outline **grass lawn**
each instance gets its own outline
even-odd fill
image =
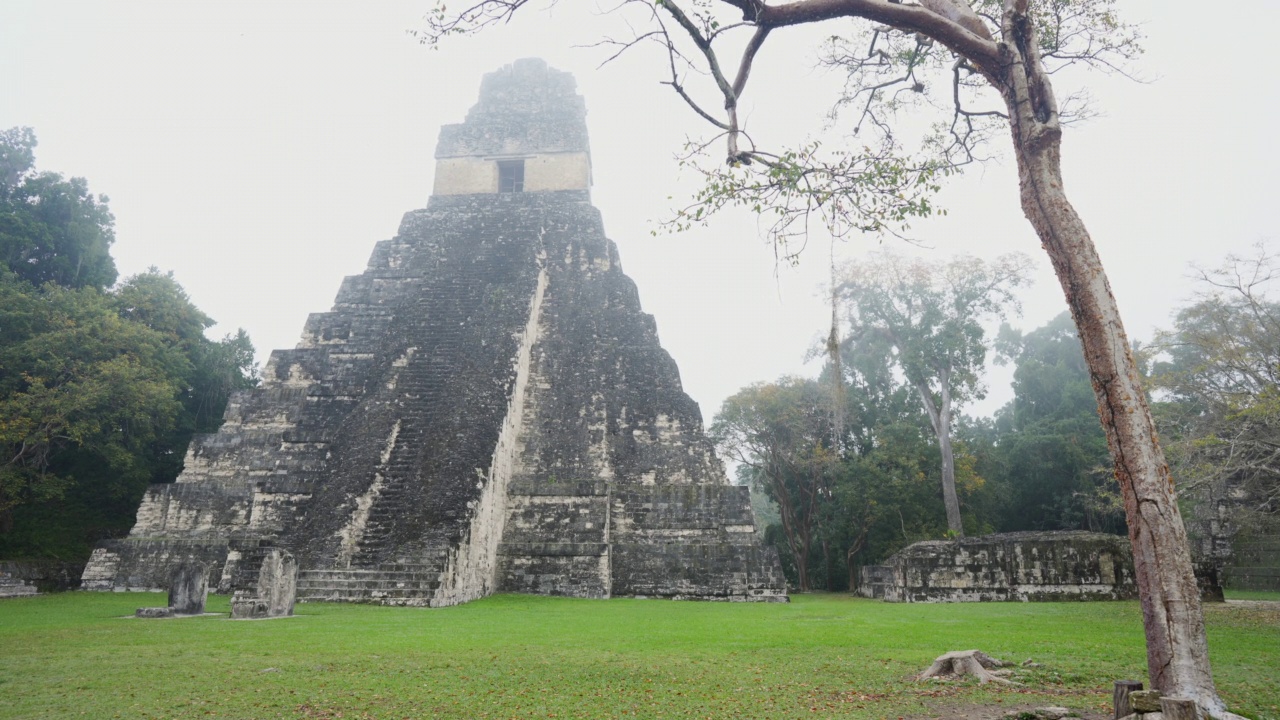
[[[1262,590],[1244,590],[1226,589],[1224,593],[1227,600],[1240,600],[1271,601],[1280,602],[1280,591]]]
[[[791,604],[734,604],[628,600],[597,601],[506,595],[451,608],[433,610],[334,604],[303,604],[290,619],[233,622],[221,617],[163,620],[122,619],[138,607],[165,604],[160,594],[71,593],[0,601],[0,718],[639,718],[946,717],[948,704],[1019,706],[1056,704],[1093,712],[1107,712],[1114,679],[1145,678],[1144,652],[1137,603],[1084,603],[921,605],[889,604],[837,595],[797,596]],[[1211,648],[1219,690],[1232,706],[1256,718],[1280,718],[1280,609],[1217,605],[1206,609]],[[1031,658],[1043,666],[1022,672],[1023,687],[997,688],[965,683],[915,683],[910,679],[944,651],[975,648],[1014,662]],[[226,597],[210,597],[210,611],[227,611]]]

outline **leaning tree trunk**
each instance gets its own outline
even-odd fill
[[[1019,172],[1022,207],[1041,240],[1064,291],[1081,340],[1125,506],[1147,641],[1148,667],[1152,685],[1163,694],[1192,698],[1215,715],[1225,713],[1225,704],[1219,698],[1211,675],[1202,611],[1185,532],[1169,472],[1112,291],[1089,234],[1065,194],[1061,177],[1059,120],[1050,82],[1041,64],[1034,31],[1023,0],[1006,0],[1003,22],[1005,42],[1000,45],[1005,73],[998,83],[1008,107]]]

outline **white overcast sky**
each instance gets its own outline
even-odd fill
[[[264,362],[271,349],[295,345],[307,313],[329,309],[343,275],[361,273],[375,242],[393,236],[404,211],[424,206],[431,191],[434,147],[440,125],[460,121],[477,96],[480,76],[520,57],[537,56],[575,75],[588,107],[595,183],[593,197],[668,351],[708,421],[725,398],[747,383],[816,370],[802,361],[830,315],[816,288],[827,276],[828,241],[817,237],[798,268],[777,264],[750,216],[728,216],[692,233],[651,236],[651,230],[696,183],[673,159],[687,134],[705,130],[660,80],[660,71],[638,55],[598,69],[603,53],[585,46],[618,26],[572,0],[472,38],[456,38],[431,51],[408,37],[434,0],[337,1],[201,0],[5,0],[0,5],[0,128],[25,125],[37,130],[37,167],[88,178],[92,191],[108,195],[117,220],[114,254],[123,276],[154,266],[173,271],[198,306],[220,322],[211,335],[247,328]],[[1138,69],[1146,84],[1100,75],[1063,77],[1063,85],[1087,84],[1104,116],[1069,131],[1063,143],[1067,190],[1095,238],[1132,338],[1147,339],[1189,295],[1188,262],[1208,263],[1280,234],[1279,60],[1271,33],[1280,22],[1280,2],[1236,0],[1225,18],[1190,0],[1120,0],[1119,11],[1148,35]],[[950,214],[913,228],[922,250],[888,239],[882,245],[942,259],[960,251],[987,258],[1017,249],[1035,258],[1040,269],[1017,326],[1033,329],[1066,308],[1037,240],[1020,212],[1011,161],[954,178],[941,198]],[[818,130],[839,78],[815,68],[816,43],[836,26],[777,33],[760,57],[743,105],[751,128],[774,144],[801,141]],[[987,413],[1009,398],[1007,375],[996,374],[989,399],[971,409]],[[872,238],[836,245],[839,258],[854,259],[882,243]]]

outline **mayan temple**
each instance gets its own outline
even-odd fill
[[[365,273],[344,279],[331,311],[310,315],[297,348],[272,352],[259,387],[233,397],[219,432],[194,438],[178,481],[150,487],[129,537],[100,544],[83,573],[85,589],[166,588],[174,567],[189,561],[209,563],[211,585],[224,592],[245,588],[271,548],[285,549],[298,560],[298,599],[445,606],[504,591],[600,598],[623,596],[742,600],[786,599],[777,556],[758,542],[746,488],[731,486],[704,432],[699,408],[682,390],[676,364],[660,345],[653,318],[646,314],[590,199],[591,170],[584,104],[572,77],[537,60],[522,60],[484,77],[478,102],[462,123],[441,128],[434,189],[426,209],[407,212],[395,238],[377,243]]]

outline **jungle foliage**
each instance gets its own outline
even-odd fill
[[[59,173],[35,171],[35,134],[27,127],[0,133],[0,558],[84,558],[95,540],[127,532],[147,484],[172,481],[180,471],[186,446],[194,433],[217,429],[230,392],[254,384],[253,347],[243,330],[214,342],[203,334],[214,322],[195,306],[173,276],[153,269],[116,283],[117,272],[109,251],[114,238],[114,221],[104,195],[92,196],[84,178],[64,179]]]
[[[790,377],[749,386],[727,400],[711,425],[711,434],[728,458],[738,463],[740,478],[777,506],[778,518],[768,523],[765,538],[779,549],[791,583],[800,590],[852,588],[860,565],[873,564],[914,541],[951,536],[940,481],[940,442],[917,385],[900,365],[900,353],[886,350],[879,334],[862,332],[862,313],[848,312],[848,335],[840,345],[839,364],[829,358],[818,379]],[[989,419],[958,415],[952,438],[956,490],[965,531],[971,534],[1025,530],[1083,529],[1124,533],[1124,514],[1082,352],[1069,316],[1066,312],[1043,327],[1024,334],[1004,325],[993,343],[978,322],[965,326],[971,360],[964,365],[973,380],[960,400],[982,396],[981,376],[988,348],[1014,366],[1013,399]],[[833,374],[839,372],[841,393],[834,392]],[[924,316],[943,309],[916,308]]]
[[[1280,533],[1280,304],[1275,297],[1275,285],[1280,276],[1280,260],[1265,243],[1259,243],[1250,255],[1228,255],[1218,268],[1196,268],[1197,292],[1190,303],[1176,312],[1172,328],[1159,332],[1144,354],[1151,365],[1152,385],[1158,401],[1155,406],[1183,500],[1213,513],[1221,502],[1230,508],[1232,532],[1273,536]]]

